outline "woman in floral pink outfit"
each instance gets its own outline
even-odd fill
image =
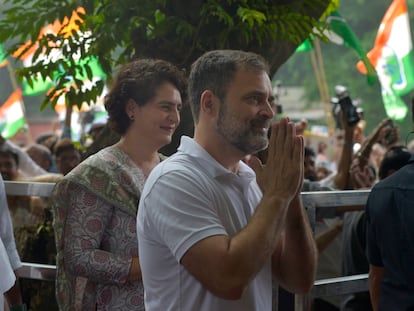
[[[146,178],[154,166],[164,157],[158,153],[159,148],[171,142],[172,136],[180,121],[179,111],[186,96],[186,80],[180,71],[174,66],[167,62],[159,60],[143,59],[126,64],[120,71],[105,101],[105,106],[109,114],[108,125],[122,136],[120,141],[114,145],[106,148],[82,162],[59,182],[54,189],[53,202],[55,221],[54,225],[57,251],[57,299],[61,310],[144,310],[143,289],[141,278],[136,231],[136,216],[141,191]]]

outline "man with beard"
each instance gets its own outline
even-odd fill
[[[275,105],[267,65],[263,58],[253,53],[230,50],[219,50],[206,53],[193,64],[189,79],[189,95],[195,126],[194,138],[182,137],[178,152],[161,163],[152,171],[144,187],[138,211],[137,230],[141,268],[145,292],[145,310],[272,310],[272,276],[280,285],[293,292],[303,294],[309,292],[314,282],[317,253],[312,234],[300,197],[303,178],[303,137],[296,135],[294,124],[285,118],[273,125],[270,140],[267,134],[275,114],[274,109]],[[266,169],[255,156],[249,160],[250,167],[242,161],[247,155],[255,154],[269,145]]]

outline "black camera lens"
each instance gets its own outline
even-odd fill
[[[360,121],[360,117],[357,111],[357,109],[349,95],[348,90],[345,86],[339,85],[335,86],[335,91],[338,98],[338,103],[343,113],[345,113],[347,120],[347,125],[352,126],[356,124]]]

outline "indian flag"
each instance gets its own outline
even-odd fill
[[[68,42],[64,41],[61,46],[56,45],[52,51],[47,56],[41,53],[36,57],[36,63],[33,62],[33,58],[40,46],[40,40],[49,34],[55,35],[62,34],[64,38],[68,38],[76,34],[76,36],[85,40],[91,35],[90,32],[81,32],[79,26],[83,21],[82,15],[86,14],[85,10],[82,6],[73,11],[70,18],[64,17],[63,21],[55,20],[54,23],[47,25],[40,30],[37,41],[33,44],[31,40],[22,45],[13,55],[21,59],[25,67],[29,67],[40,63],[45,64],[56,61],[62,58],[62,47],[67,46]],[[81,59],[79,51],[75,51],[74,58],[79,68],[75,77],[70,76],[66,76],[64,70],[56,71],[51,80],[49,77],[45,78],[39,73],[31,77],[30,81],[23,79],[23,95],[28,96],[34,96],[39,95],[48,91],[55,85],[54,80],[64,75],[70,87],[75,79],[85,81],[96,78],[106,80],[106,75],[101,66],[97,57],[93,56],[89,56]],[[88,77],[88,71],[92,77]]]
[[[400,97],[411,92],[414,88],[414,61],[411,36],[407,6],[405,0],[394,0],[386,12],[383,18],[378,31],[373,49],[366,55],[376,70],[381,84],[383,101],[387,115],[392,118],[398,120],[404,119],[408,111],[407,106]],[[365,66],[359,61],[357,67],[362,73],[366,74]]]
[[[0,43],[0,68],[6,66],[7,64],[7,55],[3,48],[3,47]]]
[[[0,108],[0,131],[2,136],[7,139],[13,137],[25,124],[25,122],[22,105],[23,105],[22,94],[21,89],[16,89],[10,96],[7,100]]]
[[[362,46],[358,38],[346,21],[337,11],[333,11],[325,17],[323,17],[325,26],[326,26],[323,31],[324,36],[331,42],[335,44],[345,46],[354,50],[357,54],[359,58],[365,65],[368,70],[368,74],[366,74],[367,81],[370,86],[379,81],[375,70],[366,55],[366,50]],[[305,52],[310,51],[314,48],[312,43],[313,39],[312,33],[309,38],[302,42],[302,44],[298,46],[295,52]],[[316,34],[320,31],[314,28],[312,32]]]

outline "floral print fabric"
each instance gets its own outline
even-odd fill
[[[116,310],[144,310],[142,281],[128,282],[127,279],[131,264],[132,258],[138,256],[138,245],[136,233],[136,217],[139,198],[145,179],[142,172],[122,150],[115,146],[106,148],[84,161],[55,186],[53,195],[54,225],[57,250],[57,278],[56,287],[58,304],[61,310]]]

